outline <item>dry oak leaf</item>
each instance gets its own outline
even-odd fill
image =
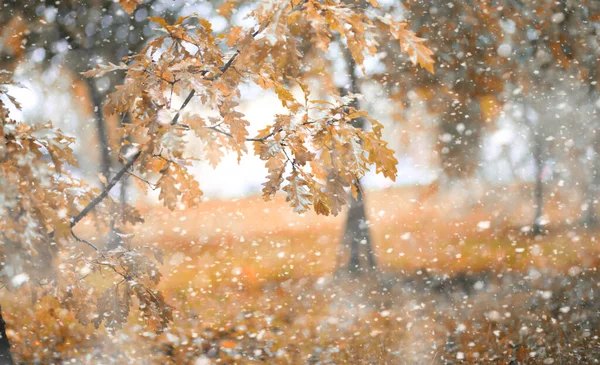
[[[161,189],[159,196],[159,200],[163,200],[165,206],[171,210],[175,209],[177,203],[177,199],[181,192],[176,186],[178,182],[173,176],[171,168],[166,168],[157,183],[156,186]]]
[[[267,181],[263,185],[263,199],[266,201],[270,200],[275,194],[280,187],[283,182],[283,174],[287,165],[285,159],[280,155],[271,157],[266,163],[266,166],[270,174],[267,177]]]
[[[283,189],[287,194],[286,201],[290,202],[291,205],[296,213],[302,213],[308,210],[308,208],[312,203],[312,194],[308,185],[308,182],[302,178],[297,170],[294,170],[287,179],[288,183]]]
[[[143,0],[119,0],[119,3],[128,14],[132,14],[134,10],[135,10],[137,6],[142,4]]]

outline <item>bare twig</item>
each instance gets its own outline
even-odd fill
[[[142,182],[147,184],[152,190],[156,190],[158,188],[155,183],[151,183],[151,182],[136,175],[130,172],[127,172],[128,174],[129,175],[135,178],[136,178]]]
[[[140,149],[127,163],[109,182],[101,193],[91,202],[76,216],[71,219],[70,226],[72,228],[78,223],[92,210],[108,195],[110,191],[121,179],[126,172],[131,168],[138,158],[142,155],[142,151]]]
[[[90,242],[79,237],[75,234],[73,230],[71,230],[71,234],[75,239],[76,241],[84,243],[92,248],[96,251],[99,252],[104,258],[104,255],[100,249],[96,246]]]
[[[238,51],[237,49],[236,51],[231,57],[225,64],[224,66],[220,68],[221,72],[221,74],[214,76],[213,77],[208,79],[209,81],[213,81],[220,77],[222,75],[230,68],[237,57],[240,53],[239,49]]]
[[[171,125],[178,125],[178,121],[180,117],[182,111],[188,104],[194,96],[196,92],[195,89],[192,89],[184,101],[178,112],[176,113],[171,122]],[[212,81],[216,80],[226,72],[230,68],[240,52],[238,49],[235,54],[231,56],[231,57],[225,64],[225,65],[220,68],[222,74],[219,74],[207,79],[207,80]]]
[[[191,100],[195,94],[195,89],[192,89],[184,101],[178,112],[176,113],[171,122],[171,125],[176,125],[182,111],[188,104]]]
[[[274,131],[267,135],[263,137],[257,138],[246,138],[245,141],[250,142],[263,142],[277,133],[281,131],[281,130],[277,131]],[[206,128],[227,136],[231,138],[233,138],[232,134],[219,128],[215,126],[208,126],[204,128]]]

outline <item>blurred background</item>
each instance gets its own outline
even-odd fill
[[[394,182],[372,172],[363,179],[365,202],[336,217],[294,214],[281,196],[265,204],[259,195],[268,170],[257,156],[227,156],[216,169],[201,160],[192,167],[205,195],[199,208],[171,213],[157,204],[157,193],[142,194],[131,177],[111,192],[114,198],[136,203],[147,222],[133,229],[135,242],[154,245],[165,251],[163,287],[179,311],[172,331],[157,338],[133,326],[120,334],[94,333],[71,322],[68,314],[52,310],[51,300],[23,309],[24,297],[10,296],[8,322],[23,312],[37,319],[11,333],[20,359],[34,363],[103,358],[107,363],[116,359],[142,359],[144,350],[175,363],[371,363],[451,363],[508,359],[505,363],[588,363],[599,356],[598,279],[597,207],[600,161],[599,109],[600,2],[593,0],[379,1],[383,13],[406,21],[434,52],[435,74],[413,67],[396,42],[387,42],[376,56],[367,56],[364,73],[346,56],[343,45],[333,42],[322,65],[339,91],[359,93],[361,107],[385,125],[384,136],[398,158],[398,178]],[[16,119],[34,123],[50,120],[67,134],[77,137],[75,150],[81,166],[72,172],[96,186],[120,168],[117,127],[121,121],[103,115],[103,100],[125,77],[118,72],[96,80],[84,79],[81,73],[99,64],[115,63],[140,49],[157,31],[147,17],[157,15],[170,20],[193,14],[209,20],[217,34],[234,25],[253,26],[245,16],[255,7],[254,2],[232,1],[146,0],[130,17],[112,0],[50,2],[23,0],[0,2],[0,63],[23,86],[10,88],[24,110],[12,112]],[[240,109],[251,123],[251,135],[272,122],[274,115],[284,111],[276,95],[247,84]],[[199,101],[192,101],[190,113],[207,113]],[[319,100],[320,85],[311,85],[312,97]],[[31,351],[31,345],[46,346],[48,353]],[[354,6],[370,7],[367,1],[346,1]],[[348,227],[360,226],[360,241]]]

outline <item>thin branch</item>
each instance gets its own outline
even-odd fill
[[[125,274],[118,271],[112,263],[95,261],[97,262],[93,263],[100,266],[106,266],[112,269],[115,273],[119,275],[125,279],[129,280],[131,278],[130,276]]]
[[[216,75],[208,79],[209,81],[213,81],[220,77],[221,76],[230,68],[237,57],[240,53],[239,49],[238,51],[237,49],[236,51],[231,57],[225,64],[224,66],[220,68],[222,74]]]
[[[171,121],[171,125],[176,125],[180,117],[180,115],[182,111],[188,104],[191,100],[195,94],[195,89],[192,89],[184,101],[182,105]]]
[[[209,129],[220,127],[218,126],[222,125],[224,122],[224,120],[221,120],[221,121],[210,126],[205,127]]]
[[[84,243],[92,248],[96,251],[99,252],[104,258],[104,255],[100,249],[96,246],[90,242],[79,237],[75,234],[73,230],[71,230],[71,234],[75,239],[76,241]]]
[[[143,71],[148,74],[150,75],[158,78],[164,82],[172,86],[180,80],[173,80],[171,81],[163,77],[162,75],[158,74],[152,72],[147,69],[144,69]]]
[[[232,67],[232,71],[233,70],[241,77],[243,77],[243,75],[234,67]]]
[[[263,142],[269,138],[282,131],[282,128],[278,129],[280,130],[274,131],[273,131],[267,135],[259,138],[247,138],[246,141],[257,142]]]
[[[142,182],[146,183],[152,190],[154,190],[158,189],[158,188],[155,183],[151,183],[151,182],[136,175],[130,172],[127,172],[127,174],[135,178],[136,178]]]
[[[287,161],[289,161],[294,169],[299,168],[295,162],[295,161],[290,158],[285,148],[283,148],[281,149],[286,158]]]
[[[153,159],[155,157],[161,159],[166,162],[168,163],[166,164],[173,163],[181,166],[181,164],[176,161],[173,160],[169,158],[162,156],[162,150],[160,154],[154,154],[152,155]]]
[[[109,182],[101,193],[91,202],[76,216],[71,219],[70,226],[72,228],[78,223],[92,210],[108,195],[110,191],[121,179],[126,172],[131,168],[138,158],[142,155],[142,151],[140,149],[127,163]],[[55,235],[53,231],[52,236]]]
[[[303,5],[308,1],[304,0],[303,0],[298,3],[299,4],[294,5],[292,1],[290,1],[291,5],[292,5],[290,10],[288,14],[289,15],[295,12],[296,11],[301,9]]]
[[[263,137],[257,138],[246,138],[245,141],[248,142],[263,142],[277,133],[281,131],[282,130],[277,130],[279,131],[274,131],[267,135]],[[230,133],[221,129],[217,128],[217,126],[206,126],[208,127],[203,127],[209,129],[210,129],[214,131],[227,136],[231,138],[234,136]]]
[[[177,125],[186,126],[177,123],[179,119],[182,111],[188,104],[196,93],[195,89],[192,89],[184,101],[178,112],[176,113],[171,122],[171,125]],[[221,74],[216,75],[207,79],[209,81],[213,81],[217,79],[221,76],[230,68],[240,52],[238,49],[235,54],[226,62],[224,66],[220,68]]]

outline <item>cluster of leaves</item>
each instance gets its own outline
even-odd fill
[[[53,128],[51,123],[31,125],[18,122],[10,118],[6,100],[19,109],[19,104],[8,93],[8,85],[12,84],[10,73],[4,72],[0,74],[0,97],[0,118],[2,125],[0,132],[0,178],[3,189],[0,204],[2,240],[2,277],[12,279],[7,281],[8,285],[16,286],[29,279],[29,273],[37,273],[40,277],[30,279],[37,280],[45,279],[50,273],[36,268],[53,269],[47,263],[52,261],[53,254],[58,248],[50,243],[70,237],[72,224],[70,217],[76,216],[79,212],[93,197],[91,190],[67,172],[67,165],[77,166],[71,147],[73,139],[65,135],[59,130]]]
[[[274,138],[265,142],[255,142],[255,152],[264,161],[269,171],[268,179],[263,189],[264,199],[270,199],[284,182],[283,176],[288,163],[291,167],[291,172],[285,179],[287,183],[283,189],[287,194],[287,199],[297,212],[305,212],[312,203],[317,214],[338,214],[347,202],[347,196],[344,187],[352,187],[352,193],[356,194],[356,183],[368,169],[369,164],[375,164],[377,171],[392,179],[395,179],[397,159],[393,156],[393,152],[381,138],[381,124],[372,119],[373,131],[365,131],[352,125],[352,120],[362,117],[368,117],[366,113],[353,108],[353,95],[331,102],[315,100],[294,117],[287,115],[279,115],[275,124],[264,129],[258,136],[274,134]],[[304,141],[300,133],[307,133],[308,141]]]
[[[311,100],[306,78],[312,73],[300,69],[311,67],[300,62],[300,50],[307,47],[325,52],[331,43],[340,37],[344,39],[357,65],[362,66],[365,54],[374,55],[378,48],[377,38],[382,30],[393,33],[414,62],[432,71],[431,53],[406,25],[384,16],[377,15],[370,18],[362,8],[335,1],[320,2],[309,0],[297,4],[265,0],[249,15],[257,24],[254,28],[233,27],[225,35],[215,35],[209,22],[195,17],[182,17],[172,24],[161,18],[152,18],[164,34],[154,39],[138,54],[119,65],[104,65],[86,73],[90,77],[100,77],[111,71],[127,70],[126,81],[109,98],[105,111],[112,114],[130,113],[132,123],[122,128],[122,136],[135,141],[142,162],[139,166],[139,175],[144,184],[161,191],[159,197],[172,210],[179,203],[196,204],[201,193],[197,182],[185,171],[193,159],[185,154],[190,131],[204,143],[205,159],[215,167],[225,152],[235,152],[239,157],[248,152],[246,142],[254,142],[256,154],[265,162],[269,172],[263,191],[267,200],[281,187],[296,212],[304,212],[312,205],[318,214],[338,214],[347,200],[345,189],[352,187],[356,195],[356,183],[368,170],[371,163],[387,177],[394,179],[396,160],[381,135],[381,125],[356,108],[352,97],[340,98],[334,94],[327,96],[328,100]],[[240,84],[253,83],[275,92],[289,113],[277,116],[275,122],[251,138],[248,131],[250,124],[236,108],[240,101]],[[204,107],[218,112],[218,116],[206,117],[181,112],[194,97],[199,98]],[[372,131],[362,131],[351,123],[355,118],[369,118]],[[190,92],[179,110],[172,108],[172,95]],[[294,97],[291,88],[296,83],[304,93],[303,103]],[[132,11],[134,2],[124,1],[125,10]]]
[[[166,328],[169,322],[173,319],[171,309],[160,292],[150,289],[152,285],[157,285],[161,279],[161,275],[156,264],[141,253],[141,249],[136,248],[131,250],[112,250],[106,258],[113,262],[110,266],[122,279],[114,285],[106,289],[99,298],[95,316],[91,321],[97,329],[103,321],[109,329],[120,329],[127,322],[131,309],[131,298],[135,297],[139,302],[139,307],[142,317],[151,329],[160,332]],[[88,320],[81,310],[81,304],[73,308],[84,317],[78,317],[85,325]],[[154,248],[149,248],[156,256],[161,261],[161,254]],[[100,261],[99,265],[104,265],[105,261]]]
[[[0,274],[3,284],[10,289],[16,289],[27,283],[31,285],[34,303],[39,295],[52,294],[62,300],[68,308],[72,309],[81,323],[86,324],[92,321],[97,327],[104,321],[107,328],[116,329],[126,322],[130,310],[132,297],[137,297],[144,318],[157,331],[164,329],[171,318],[171,310],[162,297],[154,288],[160,280],[160,274],[155,263],[137,249],[127,249],[124,241],[127,237],[117,237],[120,243],[118,248],[110,250],[100,249],[93,244],[80,238],[73,232],[73,228],[93,207],[96,220],[100,227],[108,225],[109,217],[115,208],[111,199],[98,200],[104,193],[89,186],[69,173],[70,167],[77,167],[77,161],[70,146],[75,141],[48,123],[31,125],[15,121],[9,115],[7,101],[18,109],[20,105],[7,92],[12,79],[10,73],[1,73],[0,102],[0,179],[3,187],[0,209],[2,238],[0,248],[0,259],[2,263]],[[122,279],[96,299],[93,290],[84,279],[98,275],[104,276],[108,275]],[[130,224],[142,221],[138,213],[129,206],[127,217]]]

